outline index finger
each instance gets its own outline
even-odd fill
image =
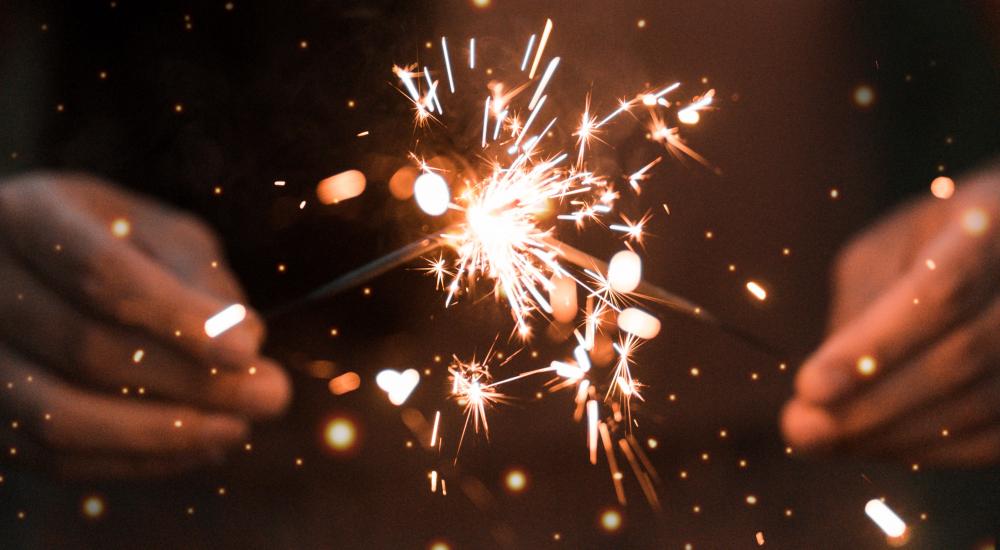
[[[97,312],[124,324],[140,328],[207,361],[238,365],[256,357],[263,331],[263,323],[251,312],[240,325],[214,339],[209,337],[204,330],[205,321],[231,304],[205,291],[192,287],[132,244],[126,235],[115,234],[114,229],[82,208],[70,208],[65,205],[73,199],[45,180],[45,176],[37,176],[36,180],[2,188],[0,192],[0,230],[12,249],[41,277]]]
[[[990,222],[990,211],[973,208],[960,213],[924,250],[901,280],[887,290],[864,312],[829,338],[803,365],[797,377],[796,386],[799,396],[814,403],[828,404],[844,398],[869,380],[876,380],[880,372],[888,370],[919,351],[958,322],[986,306],[998,285],[998,279],[993,275],[1000,266],[1000,247],[995,239],[985,238],[985,230]]]

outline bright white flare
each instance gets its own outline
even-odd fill
[[[233,304],[220,311],[205,321],[204,326],[205,333],[211,338],[215,338],[233,327],[244,320],[247,314],[246,308],[240,304]]]
[[[907,527],[904,521],[880,499],[873,499],[868,501],[865,507],[865,512],[883,531],[889,537],[899,537],[905,534]]]
[[[419,382],[419,372],[414,369],[408,369],[402,372],[389,369],[385,369],[378,373],[376,377],[376,383],[382,390],[386,392],[391,403],[398,406],[403,404],[408,398]]]
[[[622,331],[640,338],[647,340],[651,339],[658,335],[661,327],[661,323],[658,319],[647,313],[636,308],[627,308],[618,315],[618,326]]]
[[[447,210],[450,200],[450,191],[446,181],[438,174],[431,172],[425,172],[417,178],[414,184],[414,194],[418,205],[426,214],[434,216],[438,216],[442,214]]]
[[[637,288],[641,280],[641,269],[642,265],[640,256],[631,250],[624,250],[615,254],[611,259],[608,270],[608,281],[612,289],[617,292],[623,293],[627,293],[631,292]]]

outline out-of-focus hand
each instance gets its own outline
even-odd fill
[[[955,195],[946,201],[929,197],[909,205],[858,237],[840,256],[835,273],[830,336],[798,371],[795,396],[785,407],[782,421],[785,438],[799,451],[845,450],[867,456],[891,458],[918,464],[971,467],[1000,463],[1000,170],[993,169],[962,180]]]
[[[191,217],[125,191],[93,177],[75,174],[38,173],[0,182],[0,408],[5,459],[46,465],[67,476],[121,476],[167,474],[223,458],[226,449],[247,439],[250,419],[279,414],[288,402],[290,385],[279,365],[258,355],[264,328],[253,312],[240,324],[213,340],[205,334],[204,321],[232,303],[244,301],[238,283],[224,266],[218,245],[209,228]]]

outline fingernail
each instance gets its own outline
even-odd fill
[[[804,452],[813,452],[825,449],[831,445],[836,433],[836,424],[833,418],[826,410],[795,400],[787,405],[782,416],[782,426],[785,436],[793,447]]]
[[[282,413],[290,400],[291,392],[291,385],[287,375],[281,368],[271,362],[262,362],[253,375],[247,375],[242,378],[239,393],[239,400],[243,409],[256,416],[273,416]]]
[[[834,402],[849,390],[854,381],[846,367],[819,359],[809,361],[801,367],[797,376],[796,387],[799,397],[818,404],[826,404]]]
[[[201,433],[203,440],[209,448],[231,445],[246,438],[249,430],[247,423],[245,421],[229,416],[215,415],[207,418],[202,425]]]

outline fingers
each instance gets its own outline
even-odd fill
[[[799,397],[816,404],[829,404],[845,398],[863,386],[881,378],[960,321],[982,308],[996,290],[997,278],[993,276],[1000,262],[993,240],[970,235],[960,220],[953,220],[922,252],[921,256],[899,282],[887,290],[865,311],[852,322],[832,335],[814,355],[805,362],[797,377],[796,386]],[[928,267],[926,259],[933,260],[934,270]]]
[[[942,402],[902,419],[878,437],[861,444],[861,449],[868,454],[892,455],[906,458],[920,450],[949,444],[956,440],[960,440],[985,427],[995,424],[1000,417],[1000,377],[996,377],[974,385]]]
[[[185,454],[131,456],[119,454],[85,454],[58,452],[45,448],[30,437],[20,427],[16,430],[7,431],[0,435],[0,448],[9,462],[29,470],[43,470],[48,474],[60,479],[74,481],[110,479],[116,480],[171,476],[183,473],[213,461],[209,458]]]
[[[1000,461],[1000,427],[992,426],[970,436],[955,439],[954,441],[931,448],[917,458],[920,463],[943,467],[984,467],[993,465]]]
[[[65,453],[94,453],[109,452],[142,455],[185,454],[201,460],[221,458],[226,449],[244,440],[248,433],[248,424],[238,417],[222,414],[203,413],[186,406],[134,402],[123,398],[107,397],[76,389],[53,377],[9,349],[0,346],[0,374],[13,385],[0,405],[6,413],[21,418],[27,429],[49,448]]]
[[[8,243],[36,272],[89,307],[120,322],[146,330],[160,339],[182,348],[199,358],[226,364],[238,363],[255,356],[263,334],[263,323],[253,313],[237,326],[215,339],[208,338],[203,329],[204,321],[231,303],[188,284],[131,243],[129,237],[115,236],[106,223],[84,209],[66,207],[77,198],[68,195],[65,189],[40,177],[18,184],[9,184],[0,189],[0,229]],[[37,219],[47,220],[44,224],[34,223]]]
[[[64,372],[70,377],[116,391],[122,387],[141,388],[154,394],[207,407],[231,411],[256,417],[268,416],[281,412],[289,399],[290,385],[285,373],[273,362],[260,358],[245,362],[238,368],[213,368],[156,341],[137,331],[95,319],[77,311],[53,292],[44,287],[27,272],[5,258],[0,249],[0,277],[14,292],[0,293],[0,336],[21,350]]]
[[[967,397],[955,395],[987,375],[996,364],[1000,363],[1000,343],[995,336],[996,327],[1000,325],[1000,300],[997,300],[981,315],[955,329],[927,350],[897,369],[887,373],[864,392],[828,408],[803,399],[786,413],[799,415],[799,418],[789,418],[789,438],[805,451],[815,445],[830,446],[842,441],[858,438],[874,432],[885,431],[894,422],[918,409],[930,407],[940,400],[955,399],[963,403],[969,403]],[[881,433],[875,436],[876,442],[895,449],[898,436]],[[908,418],[909,424],[923,425],[923,422]],[[975,399],[976,404],[983,405],[982,399]],[[955,411],[956,416],[964,411]],[[941,431],[939,426],[933,432]]]

